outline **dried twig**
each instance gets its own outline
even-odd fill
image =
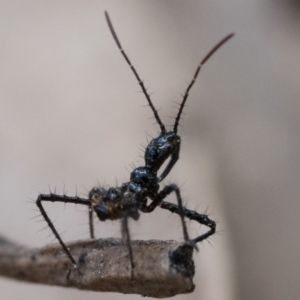
[[[194,273],[194,264],[192,258],[193,250],[191,246],[173,241],[160,241],[156,240],[144,241],[132,241],[132,245],[135,269],[134,270],[134,281],[131,280],[131,267],[128,255],[128,249],[121,239],[110,239],[88,240],[73,242],[67,245],[78,264],[78,269],[72,268],[69,260],[59,245],[52,245],[42,249],[28,249],[0,237],[0,275],[24,281],[82,289],[86,290],[140,294],[144,296],[149,296],[159,298],[170,297],[182,293],[188,293],[193,291],[194,287],[192,280]]]

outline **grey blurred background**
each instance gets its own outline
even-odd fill
[[[145,82],[164,122],[169,125],[176,112],[172,101],[179,101],[199,62],[215,43],[233,30],[237,36],[218,51],[204,67],[190,95],[180,131],[183,141],[180,160],[164,184],[174,182],[180,185],[188,207],[203,212],[207,210],[218,223],[218,234],[200,245],[200,253],[196,254],[196,289],[193,294],[175,297],[181,299],[228,300],[233,299],[299,299],[300,259],[298,228],[300,224],[300,137],[300,83],[300,35],[299,6],[297,1],[133,1],[0,1],[0,12],[0,233],[31,247],[41,247],[54,241],[42,218],[30,219],[38,215],[34,202],[39,192],[57,191],[86,196],[90,188],[99,184],[115,185],[128,180],[132,165],[143,165],[141,145],[147,143],[147,136],[155,136],[159,130],[157,125],[152,126],[151,113],[130,70],[119,53],[107,27],[103,12],[108,10],[123,46]],[[0,278],[1,299],[137,299],[141,296],[95,293],[22,283]],[[154,213],[142,216],[139,222],[131,222],[130,226],[133,238],[146,239],[154,238],[182,240],[182,231],[178,218],[158,209]],[[88,237],[87,213],[84,208],[72,205],[48,204],[46,208],[65,241]],[[97,222],[97,237],[120,236],[119,222]],[[193,237],[205,229],[197,224],[188,223],[190,233]]]

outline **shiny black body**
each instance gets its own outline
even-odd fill
[[[135,220],[139,218],[140,212],[146,213],[150,213],[157,207],[170,211],[179,215],[181,219],[184,238],[186,242],[190,243],[195,247],[196,243],[205,239],[215,233],[216,227],[215,222],[209,219],[207,215],[198,213],[183,207],[181,195],[178,186],[174,184],[168,185],[160,190],[160,183],[169,173],[179,158],[180,146],[181,140],[177,132],[178,127],[181,114],[190,90],[194,83],[197,77],[201,67],[217,49],[233,36],[233,34],[227,36],[212,49],[201,62],[197,69],[192,81],[187,88],[174,123],[173,130],[167,132],[164,125],[161,121],[157,112],[138,74],[123,50],[107,13],[105,13],[106,19],[111,32],[116,43],[122,54],[132,70],[139,83],[157,122],[160,126],[161,132],[159,136],[151,140],[145,151],[145,165],[134,169],[131,174],[130,180],[119,187],[106,189],[99,187],[94,188],[90,191],[88,199],[63,195],[49,194],[43,194],[39,195],[36,203],[49,226],[58,240],[74,266],[78,265],[67,248],[48,216],[42,205],[43,201],[59,202],[81,204],[89,207],[89,216],[90,232],[91,238],[94,238],[93,217],[93,212],[95,212],[100,221],[112,220],[116,220],[120,219],[122,223],[123,234],[128,246],[131,265],[131,273],[132,279],[134,266],[128,224],[129,217]],[[196,221],[209,227],[209,231],[191,240],[189,238],[185,222],[185,218]],[[163,201],[171,192],[175,192],[178,205]],[[159,173],[161,167],[169,158],[169,161],[164,169]]]

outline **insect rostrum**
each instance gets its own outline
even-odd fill
[[[134,169],[131,173],[130,180],[118,187],[113,187],[106,189],[99,187],[94,188],[90,191],[88,199],[75,196],[57,195],[52,193],[48,194],[40,194],[37,199],[36,203],[46,221],[75,268],[78,265],[58,233],[43,207],[42,201],[72,203],[86,205],[89,209],[89,218],[90,236],[94,239],[93,214],[95,212],[100,221],[113,220],[121,220],[124,237],[127,243],[131,265],[131,279],[134,275],[134,259],[130,242],[130,235],[128,225],[128,217],[138,221],[140,212],[146,213],[150,213],[157,207],[170,211],[179,215],[182,224],[184,240],[194,246],[199,242],[214,234],[216,229],[216,223],[206,215],[198,213],[183,207],[179,186],[172,184],[166,186],[160,190],[160,182],[167,176],[174,166],[179,158],[181,138],[177,133],[180,118],[191,88],[195,82],[202,66],[210,57],[219,48],[233,36],[233,34],[228,35],[223,39],[206,55],[197,68],[192,80],[186,90],[174,123],[173,130],[167,131],[158,114],[143,83],[134,67],[123,49],[114,29],[111,21],[107,12],[105,12],[106,20],[112,35],[121,53],[130,67],[136,78],[142,90],[159,126],[161,131],[158,137],[152,139],[146,148],[144,157],[145,161],[145,165]],[[185,222],[185,218],[196,221],[206,226],[210,229],[205,233],[193,239],[189,238]],[[163,200],[173,192],[176,194],[177,204],[170,203]],[[161,167],[169,158],[169,162],[159,175],[158,173]]]

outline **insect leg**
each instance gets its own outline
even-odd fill
[[[121,220],[122,230],[122,236],[123,238],[126,242],[128,249],[131,266],[131,279],[133,282],[134,278],[134,268],[133,255],[131,242],[129,229],[128,224],[128,216],[124,216]]]
[[[160,191],[156,198],[153,201],[153,202],[149,204],[149,206],[144,205],[141,209],[142,212],[152,212],[156,207],[162,203],[163,203],[163,199],[167,197],[170,193],[175,192],[176,194],[178,205],[179,206],[175,205],[177,208],[177,212],[180,216],[182,224],[183,230],[184,239],[187,243],[189,240],[189,238],[184,218],[185,217],[184,213],[184,209],[182,204],[182,200],[179,187],[174,184],[170,184],[172,185],[165,186],[162,191]]]
[[[89,205],[89,226],[90,232],[90,236],[93,240],[95,238],[94,233],[93,215],[93,209],[91,205]]]
[[[59,202],[68,203],[81,204],[90,206],[90,200],[77,197],[71,197],[64,195],[58,195],[54,194],[50,193],[52,194],[40,194],[37,199],[36,203],[42,215],[48,224],[56,238],[57,238],[63,249],[66,254],[74,266],[76,266],[77,265],[74,258],[73,257],[58,233],[49,217],[48,216],[42,204],[42,201],[53,202]]]
[[[216,224],[214,221],[210,220],[206,214],[200,214],[195,211],[190,210],[185,208],[183,208],[183,215],[189,219],[192,220],[196,221],[199,223],[209,227],[211,229],[210,230],[190,241],[195,244],[206,239],[210,236],[214,234],[216,230]],[[161,208],[164,209],[168,210],[174,213],[181,215],[182,212],[180,208],[176,205],[168,202],[162,201],[160,205]]]

